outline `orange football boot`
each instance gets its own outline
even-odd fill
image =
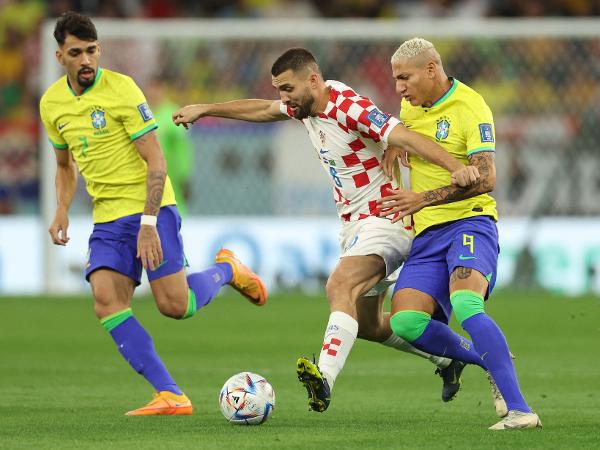
[[[267,299],[267,291],[260,277],[247,267],[237,258],[233,252],[227,249],[222,249],[216,254],[215,261],[218,263],[227,263],[231,265],[233,274],[232,280],[229,284],[236,290],[248,299],[249,301],[258,306],[264,305]]]
[[[125,415],[130,416],[168,415],[191,415],[193,411],[192,403],[189,398],[184,394],[178,395],[168,391],[161,391],[154,394],[154,398],[146,405],[140,408],[125,413]]]

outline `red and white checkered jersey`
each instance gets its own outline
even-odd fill
[[[301,120],[307,129],[312,143],[332,185],[338,214],[343,221],[359,220],[377,214],[376,200],[385,195],[390,188],[394,189],[399,187],[399,179],[391,181],[384,173],[380,165],[390,132],[400,121],[378,109],[371,100],[356,93],[353,89],[338,81],[329,80],[325,82],[330,88],[329,101],[323,113]],[[293,110],[282,102],[280,108],[283,113],[293,118]]]

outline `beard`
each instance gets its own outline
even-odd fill
[[[95,81],[95,74],[96,74],[95,70],[94,70],[90,68],[80,69],[77,75],[77,81],[80,86],[85,88],[89,87],[93,85]],[[92,73],[92,76],[88,79],[84,78],[81,76],[82,72],[86,71],[90,71],[91,69]]]
[[[307,118],[311,115],[313,106],[315,101],[313,97],[308,94],[297,106],[297,110],[294,111],[294,118],[298,120],[302,120]]]

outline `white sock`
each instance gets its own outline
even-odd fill
[[[348,314],[338,311],[333,311],[330,316],[325,333],[323,346],[319,356],[319,368],[322,374],[328,382],[330,388],[332,388],[336,378],[342,369],[353,345],[356,339],[358,331],[358,322]]]
[[[401,351],[413,354],[420,357],[427,359],[437,366],[442,369],[448,366],[451,362],[451,360],[447,358],[433,355],[429,354],[418,349],[413,346],[408,342],[404,340],[400,337],[392,334],[386,341],[382,342],[383,345],[394,348]]]

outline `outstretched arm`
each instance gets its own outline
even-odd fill
[[[280,111],[280,100],[247,99],[243,100],[236,100],[223,103],[189,105],[182,108],[173,113],[172,117],[173,121],[176,125],[182,125],[186,128],[200,118],[209,116],[227,118],[255,122],[271,122],[289,119],[288,116]]]
[[[426,207],[449,203],[473,197],[482,194],[490,192],[494,189],[496,180],[496,172],[493,152],[479,152],[468,157],[470,164],[477,169],[480,176],[478,180],[473,184],[466,187],[462,187],[454,185],[446,186],[436,189],[419,193],[408,191],[395,191],[392,195],[378,200],[379,207],[381,211],[380,216],[383,217],[398,213],[399,215],[394,218],[393,222],[397,221],[406,216],[414,213]]]
[[[400,147],[408,151],[409,153],[416,154],[433,163],[447,170],[452,173],[452,181],[463,187],[473,185],[479,177],[479,174],[476,167],[472,165],[466,166],[453,157],[438,144],[425,137],[418,133],[411,131],[401,124],[393,128],[388,138],[389,145]]]

